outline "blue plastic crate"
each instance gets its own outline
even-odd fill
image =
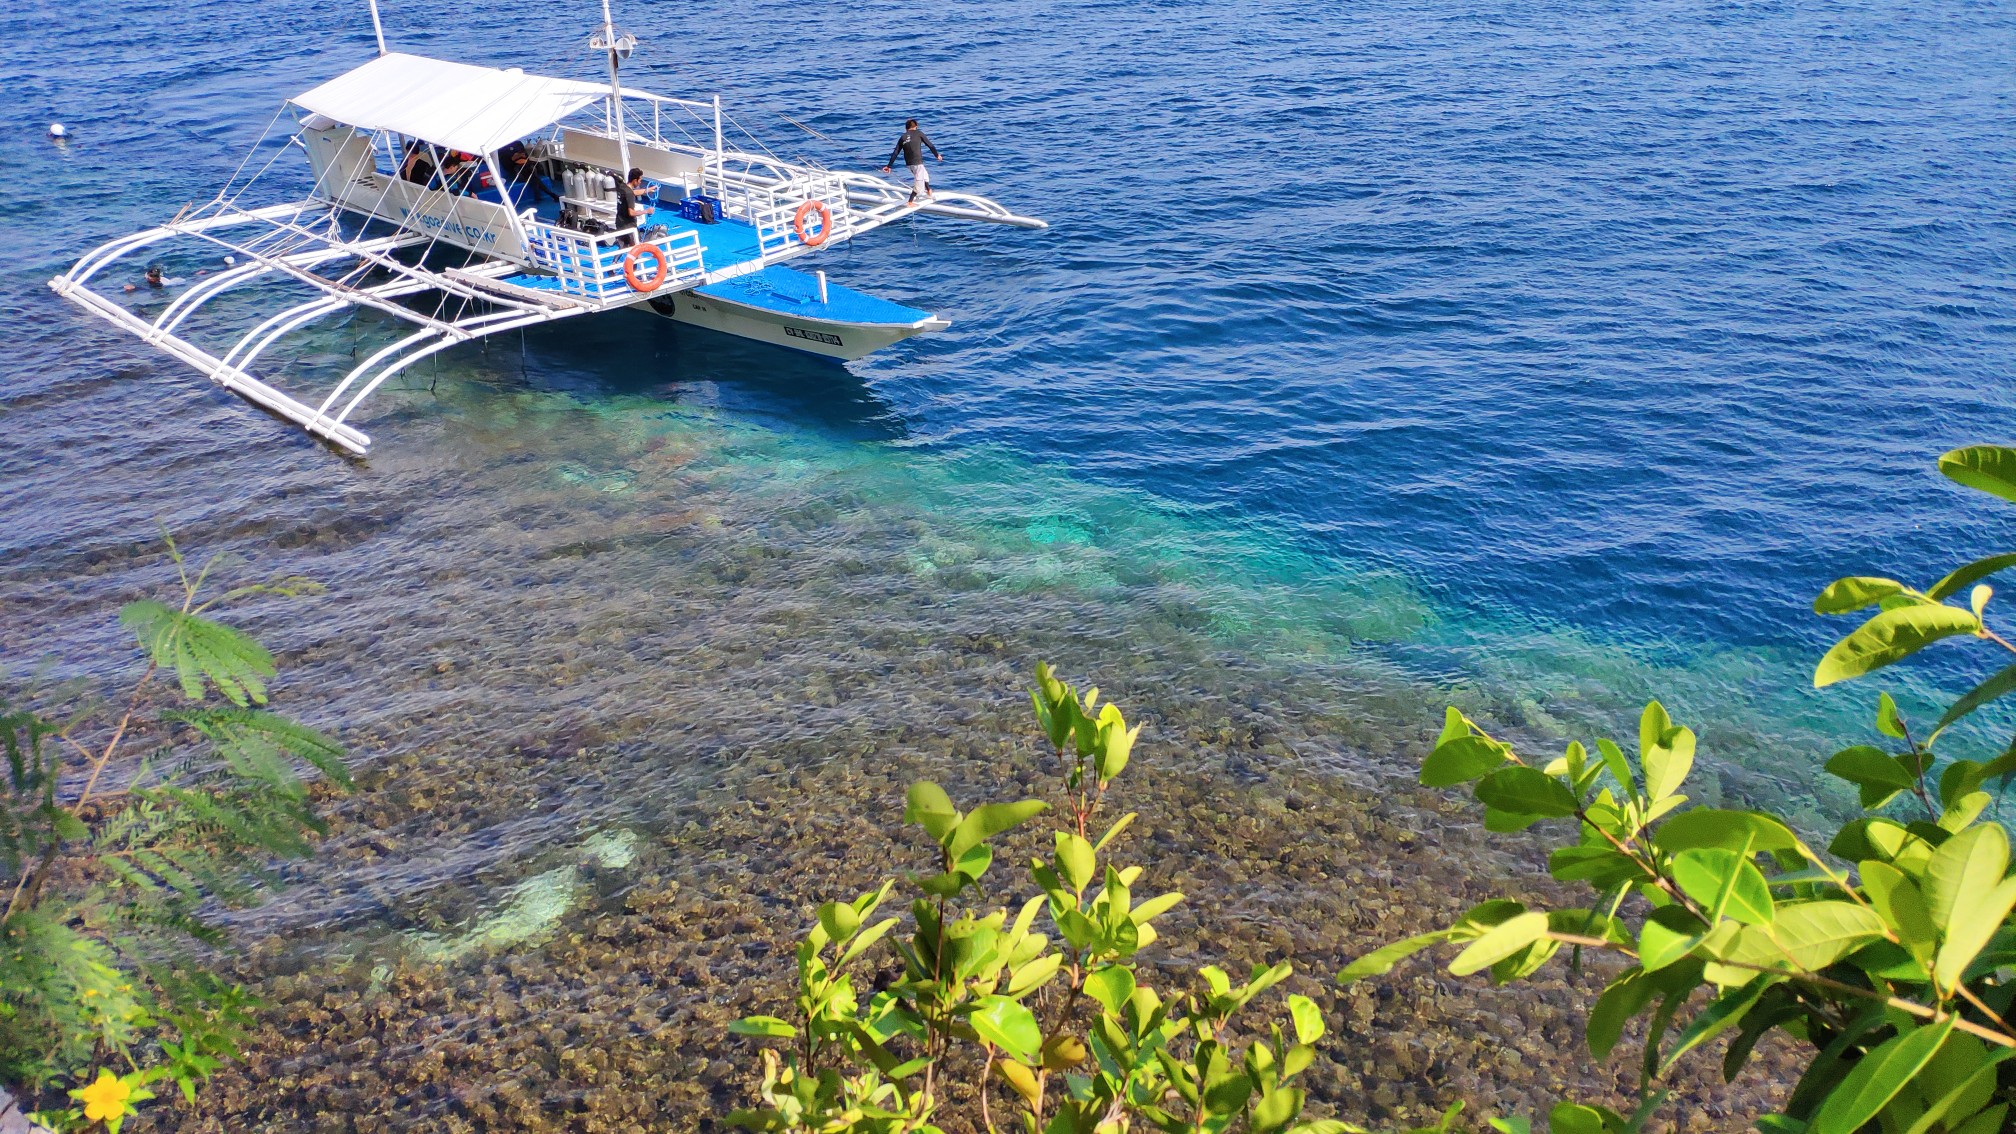
[[[723,218],[723,208],[719,198],[696,193],[682,200],[680,204],[680,215],[686,220],[696,223],[704,223],[702,212],[703,204],[711,209],[713,221],[717,223]]]

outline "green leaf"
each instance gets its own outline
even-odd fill
[[[1502,834],[1523,831],[1548,816],[1504,810],[1486,805],[1484,820],[1485,829],[1492,833]]]
[[[1653,802],[1663,800],[1677,791],[1691,771],[1695,756],[1696,738],[1690,729],[1673,727],[1663,707],[1656,701],[1649,704],[1641,718],[1641,765],[1644,772],[1646,796]]]
[[[1482,970],[1545,937],[1550,927],[1546,913],[1536,911],[1517,915],[1497,925],[1466,947],[1448,966],[1452,975],[1465,976]]]
[[[976,1009],[968,1018],[968,1023],[979,1036],[1025,1064],[1032,1064],[1037,1061],[1042,1038],[1038,1024],[1032,1012],[1019,1002],[1002,996],[987,996],[978,999]]]
[[[1876,603],[1886,598],[1907,592],[1907,587],[1894,580],[1877,577],[1845,577],[1832,582],[1814,599],[1813,608],[1816,614],[1832,614],[1849,613]]]
[[[1901,1032],[1863,1057],[1821,1105],[1810,1126],[1810,1134],[1853,1134],[1869,1122],[1929,1063],[1954,1026],[1957,1016],[1948,1015],[1938,1023]]]
[[[936,897],[948,899],[955,897],[967,885],[974,881],[956,870],[913,880],[926,893]]]
[[[1944,475],[1958,483],[2016,503],[2016,449],[2001,446],[1977,445],[1948,451],[1939,458],[1938,469]]]
[[[1325,1027],[1320,1010],[1313,1000],[1304,995],[1294,994],[1287,998],[1297,1043],[1307,1045],[1315,1044],[1325,1033]]]
[[[1922,885],[1928,911],[1934,924],[1950,935],[1965,905],[1986,902],[2008,869],[2009,847],[2006,831],[1998,824],[1988,824],[1972,828],[1949,839],[1933,852],[1923,872]]]
[[[760,1015],[742,1018],[729,1023],[728,1030],[733,1034],[762,1037],[783,1038],[795,1038],[797,1034],[796,1028],[778,1017]]]
[[[1064,959],[1062,953],[1050,952],[1035,958],[1015,970],[1005,991],[1008,995],[1019,998],[1053,978],[1059,970]]]
[[[1628,760],[1615,742],[1607,738],[1598,738],[1596,745],[1604,765],[1621,789],[1634,797],[1638,791],[1638,786],[1631,773]]]
[[[1773,852],[1797,850],[1798,841],[1791,831],[1775,818],[1758,812],[1704,808],[1695,808],[1673,816],[1660,826],[1652,838],[1656,846],[1670,853],[1699,848],[1714,847],[1739,851],[1747,844],[1755,851]]]
[[[1012,803],[987,804],[977,808],[969,814],[957,825],[944,845],[947,853],[956,860],[968,850],[1048,809],[1048,804],[1040,801],[1026,800]]]
[[[957,858],[952,867],[952,872],[962,875],[970,881],[977,882],[986,872],[992,863],[994,857],[993,848],[984,842],[969,848]]]
[[[828,902],[821,905],[817,912],[818,921],[829,941],[837,944],[844,943],[859,927],[861,918],[850,903]]]
[[[1903,945],[1930,948],[1938,940],[1938,929],[1933,922],[1919,887],[1911,878],[1892,865],[1874,859],[1861,862],[1858,867],[1864,890],[1871,904],[1890,923]]]
[[[1601,1112],[1596,1108],[1562,1101],[1552,1108],[1549,1115],[1549,1134],[1608,1134]]]
[[[1475,790],[1476,799],[1490,807],[1503,811],[1527,816],[1562,817],[1573,815],[1579,805],[1575,797],[1559,780],[1533,768],[1517,765],[1498,769],[1481,780]]]
[[[1110,965],[1096,970],[1085,978],[1084,991],[1114,1016],[1120,1015],[1123,1007],[1132,996],[1136,987],[1136,980],[1132,971],[1123,965]]]
[[[1767,924],[1772,920],[1775,907],[1763,875],[1744,853],[1716,848],[1684,851],[1672,859],[1671,869],[1674,879],[1687,894],[1703,907],[1749,925]]]
[[[1676,905],[1653,910],[1641,925],[1639,943],[1640,966],[1648,973],[1660,970],[1684,957],[1703,941],[1709,930],[1698,918]]]
[[[1060,878],[1076,893],[1081,894],[1097,874],[1096,857],[1093,847],[1088,841],[1072,832],[1060,831],[1055,834],[1055,860]]]
[[[1134,905],[1129,912],[1130,918],[1138,925],[1144,925],[1182,901],[1185,896],[1179,892],[1167,892]]]
[[[1477,779],[1507,762],[1503,745],[1486,737],[1474,735],[1463,735],[1439,744],[1423,762],[1418,782],[1431,787],[1452,787]]]
[[[1630,1019],[1643,1011],[1658,990],[1640,967],[1632,967],[1611,982],[1591,1009],[1586,1024],[1587,1043],[1591,1052],[1599,1060],[1607,1058],[1621,1038],[1623,1028]]]
[[[1467,718],[1454,706],[1446,706],[1445,711],[1445,722],[1437,740],[1437,747],[1461,736],[1468,735],[1471,731],[1471,725]]]
[[[1881,611],[1836,644],[1823,657],[1815,670],[1814,685],[1818,688],[1868,673],[1896,662],[1945,637],[1978,632],[1982,623],[1971,612],[1936,603],[1915,603]]]
[[[1956,569],[1940,580],[1925,592],[1926,596],[1935,601],[1942,601],[1956,594],[1973,583],[2016,565],[2016,553],[2003,553],[1977,560]]]
[[[1385,946],[1352,962],[1340,971],[1336,979],[1341,984],[1349,984],[1362,979],[1386,974],[1399,962],[1428,947],[1451,939],[1451,930],[1441,930],[1415,936]]]
[[[918,781],[909,787],[903,821],[921,824],[936,842],[943,843],[947,835],[960,820],[960,814],[942,788],[930,781]]]
[[[1963,1065],[1959,1074],[1947,1076],[1940,1086],[1945,1088],[1935,1097],[1928,1093],[1929,1104],[1925,1112],[1904,1134],[1927,1134],[1943,1122],[1948,1129],[1965,1129],[1956,1122],[1945,1122],[1950,1112],[1959,1121],[1992,1099],[1995,1085],[1996,1068],[2007,1059],[2016,1055],[2016,1050],[2001,1047],[1989,1054],[1977,1043],[1968,1048],[1962,1059]],[[1920,1082],[1921,1087],[1931,1087],[1932,1072],[1938,1063],[1944,1063],[1961,1048],[1958,1039],[1949,1039],[1941,1048],[1933,1067],[1928,1067]],[[1989,1125],[1988,1130],[1999,1129],[1999,1114],[1996,1122]]]
[[[1559,881],[1585,881],[1600,890],[1607,891],[1625,882],[1648,881],[1653,877],[1636,860],[1606,845],[1583,845],[1557,849],[1549,856],[1549,872]]]
[[[1771,924],[1764,926],[1744,927],[1721,957],[1748,965],[1815,973],[1858,947],[1883,936],[1885,923],[1876,912],[1853,902],[1822,900],[1780,906]],[[1721,974],[1718,983],[1743,984],[1754,978],[1754,971],[1748,968]],[[1718,976],[1711,965],[1711,980]]]
[[[2016,689],[2016,664],[2012,664],[1988,678],[1953,703],[1939,719],[1927,740],[1928,745],[1947,728],[1980,708],[1997,700]]]
[[[1954,912],[1934,966],[1933,975],[1940,988],[1951,989],[1960,984],[1969,966],[1998,930],[2016,904],[2016,877],[2002,880],[1983,896],[1964,900]]]
[[[1906,739],[1907,733],[1893,698],[1886,692],[1881,692],[1879,696],[1878,712],[1876,722],[1878,731],[1895,739]]]
[[[1101,708],[1097,723],[1095,748],[1091,754],[1097,786],[1103,789],[1123,770],[1129,760],[1132,747],[1141,730],[1141,725],[1128,730],[1119,707],[1109,702]]]
[[[174,671],[184,695],[192,701],[203,699],[206,680],[236,706],[266,703],[265,682],[277,673],[271,654],[255,640],[235,629],[152,600],[140,600],[123,606],[119,621],[135,634],[136,639],[157,666]]]
[[[898,919],[892,917],[884,920],[857,934],[834,966],[836,970],[850,962],[871,947],[885,935],[897,924]]]
[[[1836,777],[1858,785],[1872,785],[1893,790],[1908,790],[1914,786],[1916,779],[1896,758],[1876,747],[1863,745],[1847,748],[1835,753],[1825,764],[1825,770]]]
[[[1251,1111],[1250,1128],[1253,1134],[1273,1134],[1283,1128],[1299,1114],[1304,1104],[1304,1096],[1301,1090],[1288,1087],[1279,1087],[1262,1095]]]

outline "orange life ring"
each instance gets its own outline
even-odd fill
[[[631,288],[639,292],[650,292],[656,290],[666,279],[669,273],[669,262],[664,253],[654,245],[645,243],[634,246],[626,255],[622,263],[624,278]],[[648,283],[637,275],[636,268],[640,260],[647,254],[655,261],[656,269]]]
[[[809,247],[817,247],[826,242],[832,230],[832,218],[830,210],[821,200],[807,200],[796,210],[793,223],[796,234],[803,244]],[[808,233],[806,223],[807,216],[816,210],[819,216],[819,229],[816,237]]]

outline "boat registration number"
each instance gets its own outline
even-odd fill
[[[815,341],[830,345],[838,346],[843,345],[840,336],[822,332],[785,326],[784,330],[787,336]]]

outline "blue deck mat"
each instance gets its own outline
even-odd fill
[[[817,282],[814,275],[775,265],[753,273],[695,289],[696,294],[753,307],[806,318],[856,324],[910,325],[930,317],[932,313],[866,294],[828,282],[828,303],[819,303]]]
[[[696,289],[695,294],[803,318],[855,324],[910,325],[930,317],[932,313],[876,297],[828,281],[828,302],[819,303],[817,280],[812,274],[774,265],[759,271]],[[757,231],[748,224],[732,219],[709,225],[684,220],[675,210],[657,207],[646,225],[663,224],[674,235],[690,230],[699,233],[704,265],[711,272],[759,257]],[[561,290],[560,280],[552,276],[524,272],[507,278],[502,282],[534,290]],[[607,254],[612,260],[628,250],[611,250]]]

